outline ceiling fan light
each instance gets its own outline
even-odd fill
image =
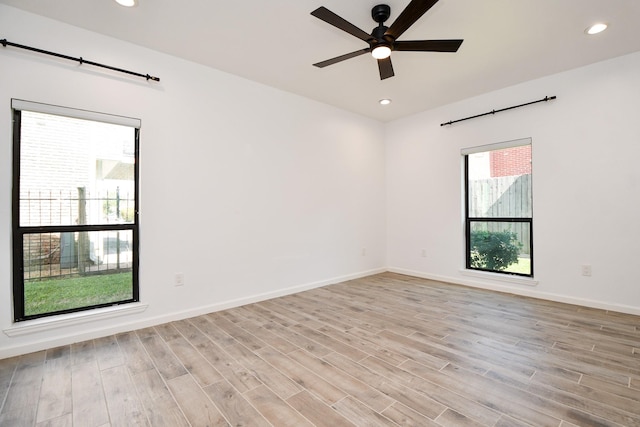
[[[597,23],[593,25],[592,25],[585,30],[585,33],[589,35],[594,35],[602,32],[607,29],[608,25],[605,23]]]
[[[391,53],[391,50],[389,46],[383,45],[377,45],[372,51],[372,56],[376,59],[384,59],[389,57]]]
[[[115,0],[117,3],[123,6],[128,7],[132,7],[136,5],[137,1],[138,0]]]

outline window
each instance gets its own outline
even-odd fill
[[[13,119],[13,282],[14,320],[20,321],[46,316],[138,301],[138,156],[140,120],[12,99]]]
[[[465,173],[465,208],[466,268],[470,269],[533,277],[532,210],[532,186],[531,139],[524,139],[463,150]]]

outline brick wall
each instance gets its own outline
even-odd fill
[[[527,145],[500,150],[490,152],[490,163],[491,177],[514,176],[527,174],[531,174],[531,145]]]

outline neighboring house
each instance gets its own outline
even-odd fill
[[[515,176],[529,174],[531,174],[532,168],[532,161],[531,148],[526,146],[522,147],[514,147],[508,150],[494,151],[490,152],[490,176],[492,177]]]

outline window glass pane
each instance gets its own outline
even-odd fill
[[[468,218],[528,218],[532,217],[531,194],[531,145],[525,145],[505,149],[476,153],[468,155],[468,195],[469,207]]]
[[[65,310],[131,300],[133,296],[132,254],[133,236],[131,229],[122,231],[110,231],[25,234],[23,238],[24,282],[24,297],[25,315],[29,316]]]
[[[532,275],[530,250],[531,236],[531,222],[503,222],[471,221],[470,226],[470,268],[527,275]]]
[[[47,114],[23,111],[21,117],[20,162],[20,226],[95,225],[121,223],[133,223],[135,207],[134,163],[135,147],[135,129],[130,127]]]

